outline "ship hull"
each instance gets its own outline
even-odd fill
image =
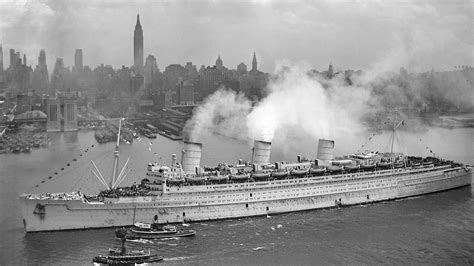
[[[471,185],[472,175],[471,170],[466,168],[460,168],[455,171],[441,171],[423,172],[415,174],[375,176],[371,178],[343,181],[335,181],[323,183],[305,183],[304,180],[292,179],[288,180],[288,184],[277,187],[239,190],[223,192],[210,192],[209,200],[199,199],[205,196],[194,196],[196,201],[185,200],[168,203],[178,199],[176,195],[167,195],[151,197],[145,197],[138,199],[130,198],[123,202],[109,203],[91,203],[80,201],[36,200],[23,197],[21,202],[26,232],[83,229],[128,226],[138,221],[151,222],[157,214],[159,223],[176,223],[213,220],[255,216],[345,206],[391,200],[437,192],[456,188]]]

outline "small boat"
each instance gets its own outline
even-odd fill
[[[270,177],[272,175],[268,172],[259,172],[255,173],[251,173],[253,174],[251,175],[253,179],[258,180],[266,179]]]
[[[109,255],[100,255],[93,258],[93,263],[98,263],[110,265],[130,265],[148,263],[156,262],[161,261],[164,259],[163,257],[155,254],[151,254],[149,249],[146,253],[144,250],[132,250],[128,252],[126,251],[125,244],[126,238],[122,238],[122,248],[109,248]]]
[[[333,166],[330,166],[327,168],[329,172],[334,173],[334,172],[338,172],[343,170],[343,166],[335,165],[331,165]]]
[[[366,171],[370,171],[376,168],[374,167],[377,165],[373,164],[367,164],[363,165],[360,165],[360,169]]]
[[[236,180],[240,181],[249,179],[250,178],[250,174],[248,173],[242,173],[238,174],[232,174],[230,177],[231,180]]]
[[[376,166],[379,168],[386,169],[391,167],[392,163],[388,162],[377,162]]]
[[[219,182],[226,181],[230,178],[229,177],[228,175],[212,175],[208,177],[208,180],[212,182]]]
[[[280,179],[287,177],[289,174],[289,172],[288,171],[275,171],[274,173],[273,171],[271,175],[273,178]]]
[[[308,173],[309,169],[295,169],[291,170],[290,174],[293,176],[299,176],[306,175]]]
[[[360,168],[360,166],[358,165],[348,165],[344,167],[344,171],[345,170],[349,172],[354,172],[359,170]]]
[[[422,166],[426,168],[429,167],[433,167],[434,165],[432,161],[423,161],[422,164]]]
[[[192,183],[201,183],[207,181],[207,177],[205,176],[188,176],[187,178],[186,176],[186,181]]]
[[[173,225],[168,225],[160,226],[155,223],[150,224],[144,223],[135,223],[133,227],[128,229],[124,228],[118,229],[115,231],[116,237],[121,238],[125,238],[130,240],[143,239],[158,239],[174,237],[186,237],[193,236],[196,234],[196,230],[186,229],[177,229],[177,227]]]
[[[313,175],[321,175],[325,173],[326,172],[326,168],[310,168],[309,173]]]
[[[177,184],[184,183],[185,181],[185,179],[184,178],[178,179],[169,178],[165,181],[171,184]]]
[[[394,164],[394,168],[403,168],[404,167],[404,163],[402,162],[398,162]]]

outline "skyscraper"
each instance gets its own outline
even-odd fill
[[[83,67],[83,56],[82,49],[76,49],[75,54],[75,71],[82,71]]]
[[[46,62],[46,55],[44,50],[41,50],[39,54],[38,61],[38,63],[33,73],[32,83],[32,87],[37,93],[42,94],[47,93],[49,88],[49,75]]]
[[[137,21],[135,26],[134,35],[134,67],[137,74],[143,74],[144,57],[143,40],[143,32],[141,24],[140,25],[139,15],[137,15]]]
[[[17,61],[15,51],[14,49],[10,49],[10,68],[14,68],[16,65]]]
[[[223,68],[223,62],[219,54],[217,61],[216,59],[216,63],[215,65],[217,69],[222,70]]]
[[[3,52],[1,44],[0,46],[0,83],[3,83],[4,79],[4,75],[3,58]]]
[[[44,50],[41,50],[38,58],[38,65],[41,66],[46,66],[46,55]]]
[[[257,70],[257,61],[256,56],[254,51],[254,53],[252,63],[252,67],[251,72],[256,72]]]
[[[330,78],[334,77],[333,76],[333,67],[331,62],[328,69],[327,77]]]
[[[145,87],[147,90],[152,91],[156,89],[158,84],[157,79],[156,81],[156,76],[159,72],[156,59],[153,55],[148,55],[146,59],[145,65],[144,67]]]

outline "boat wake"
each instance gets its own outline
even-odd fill
[[[154,242],[150,240],[144,239],[127,239],[127,241],[132,242],[146,244],[154,244]]]
[[[181,256],[181,257],[165,258],[164,261],[178,261],[190,259],[194,258],[196,256]]]
[[[161,238],[160,240],[166,241],[173,240],[178,240],[181,238],[177,237],[169,237],[165,238]]]

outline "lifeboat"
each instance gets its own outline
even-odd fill
[[[374,170],[376,165],[374,164],[367,164],[363,165],[360,165],[360,169],[366,171],[370,171]]]
[[[192,183],[201,183],[207,181],[207,177],[205,176],[188,176],[187,178],[186,176],[186,181]]]
[[[393,163],[387,162],[377,162],[376,166],[379,168],[384,168],[382,169],[390,168],[392,164]]]
[[[354,172],[359,170],[360,168],[360,166],[358,165],[348,165],[344,167],[344,170],[351,172]]]
[[[289,172],[287,171],[273,171],[271,175],[273,178],[280,179],[287,177],[289,174]]]
[[[403,168],[404,167],[404,163],[403,162],[399,162],[394,164],[394,168]]]
[[[294,176],[300,176],[308,174],[309,169],[294,169],[292,170],[291,170],[290,174]]]
[[[233,180],[238,181],[242,181],[246,180],[250,178],[250,174],[248,173],[242,173],[240,174],[234,174],[230,176],[230,179]]]
[[[326,172],[326,168],[310,168],[309,171],[310,174],[315,175],[321,175],[325,173]]]
[[[332,165],[334,166],[329,166],[328,169],[328,171],[332,173],[342,171],[343,167],[342,166],[338,166]]]
[[[423,160],[422,165],[424,168],[433,167],[434,165],[432,161],[424,161]]]
[[[271,174],[268,172],[261,172],[257,173],[252,173],[252,178],[256,180],[259,179],[260,179],[260,180],[269,178]]]
[[[229,176],[227,175],[213,175],[208,177],[208,180],[212,182],[220,182],[225,181],[229,179]]]
[[[185,182],[185,179],[167,179],[167,182],[170,184],[180,184]]]

